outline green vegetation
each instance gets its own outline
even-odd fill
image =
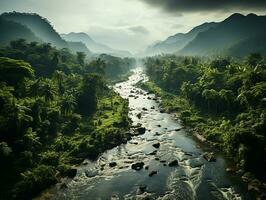
[[[265,158],[266,150],[266,137],[265,133],[266,127],[266,72],[265,68],[266,60],[260,54],[252,54],[243,62],[221,58],[212,60],[189,57],[162,56],[147,58],[145,64],[147,73],[150,77],[150,82],[146,83],[142,86],[163,97],[162,106],[168,111],[176,111],[184,123],[192,128],[196,132],[201,134],[218,147],[225,151],[240,167],[253,172],[262,178],[261,174],[265,174],[266,162]]]
[[[62,176],[74,177],[76,172],[71,166],[81,163],[86,158],[95,159],[102,152],[127,140],[129,136],[127,132],[130,122],[128,115],[128,102],[115,93],[107,84],[110,80],[115,81],[115,77],[108,74],[105,67],[107,63],[99,58],[90,63],[86,63],[85,54],[78,51],[77,55],[72,54],[66,49],[57,50],[49,44],[39,44],[35,42],[28,43],[24,40],[11,41],[10,46],[0,48],[0,164],[1,177],[0,182],[0,199],[29,199],[50,185],[59,181]],[[122,60],[116,59],[117,64],[122,68]],[[130,68],[125,66],[127,70],[120,72],[126,74]],[[134,61],[129,59],[130,63]]]

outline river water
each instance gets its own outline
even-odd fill
[[[203,154],[211,149],[196,141],[183,127],[173,114],[161,113],[159,103],[160,99],[156,99],[154,95],[134,86],[137,82],[147,80],[146,76],[143,72],[141,68],[137,68],[127,81],[116,84],[115,89],[122,97],[129,99],[130,115],[134,125],[139,123],[146,128],[145,134],[135,136],[128,142],[105,152],[99,157],[97,161],[87,161],[79,168],[77,176],[72,180],[67,183],[67,188],[56,190],[51,199],[105,200],[114,199],[137,199],[190,200],[197,199],[201,200],[224,199],[252,199],[245,190],[245,186],[236,175],[231,174],[226,171],[228,164],[224,156],[218,153],[215,154],[216,162],[208,162],[203,158]],[[144,162],[144,168],[138,171],[131,168],[131,165],[138,162]],[[168,166],[168,163],[175,160],[179,161],[177,166]],[[160,147],[155,148],[153,144],[160,143]],[[109,166],[111,162],[115,162],[114,166]],[[142,117],[136,117],[140,112]],[[153,172],[153,176],[148,175]]]

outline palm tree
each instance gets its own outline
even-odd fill
[[[214,101],[218,101],[219,94],[216,90],[212,89],[206,89],[202,92],[202,96],[207,100],[208,104],[208,113],[210,113],[211,102],[215,102],[213,103],[215,106],[215,114],[217,110],[217,102]]]
[[[64,95],[61,101],[61,107],[62,109],[65,114],[65,115],[69,115],[75,108],[75,107],[77,104],[75,97],[73,95],[69,95],[68,94]]]
[[[13,111],[12,116],[13,114],[13,120],[15,124],[13,124],[13,126],[15,125],[15,128],[17,132],[20,130],[23,123],[31,122],[33,119],[30,115],[26,114],[31,111],[30,109],[25,106],[19,104],[14,101],[13,104]]]
[[[229,112],[230,108],[230,102],[231,104],[234,100],[234,94],[231,90],[227,90],[223,89],[219,92],[220,97],[226,102],[227,106],[227,109]]]
[[[63,81],[64,81],[66,76],[64,72],[56,70],[54,73],[54,78],[56,81],[58,85],[60,95],[61,94],[64,92],[63,85]]]

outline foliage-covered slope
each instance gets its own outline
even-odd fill
[[[58,50],[48,44],[39,44],[35,42],[27,43],[23,40],[12,41],[10,46],[1,48],[0,53],[0,94],[0,168],[1,175],[0,184],[0,199],[30,199],[35,195],[52,184],[59,182],[64,176],[74,177],[77,172],[72,166],[80,163],[86,158],[94,159],[102,152],[127,140],[129,136],[127,132],[130,122],[128,115],[128,102],[115,93],[107,84],[105,77],[105,68],[85,62],[85,57],[83,53],[72,54],[66,49]],[[105,63],[98,59],[98,63]],[[113,79],[115,77],[107,77]]]
[[[60,48],[64,48],[68,47],[67,43],[60,36],[53,27],[48,20],[44,18],[37,14],[23,13],[16,12],[12,12],[10,13],[3,13],[1,16],[5,19],[19,23],[26,26],[32,30],[35,34],[37,36],[42,39],[43,42],[50,43]]]
[[[31,42],[32,41],[40,41],[40,39],[38,39],[30,29],[25,26],[24,26],[19,23],[13,22],[14,21],[9,21],[5,19],[2,17],[0,17],[0,45],[5,45],[9,44],[10,41],[15,40],[21,38],[23,38]]]
[[[252,172],[262,179],[266,178],[265,170],[266,166],[266,136],[265,132],[266,128],[266,73],[265,66],[266,61],[258,54],[253,54],[244,62],[237,62],[233,60],[221,59],[210,61],[187,57],[163,56],[146,59],[146,64],[147,72],[151,80],[164,90],[171,93],[158,92],[163,94],[163,105],[166,110],[177,112],[185,124],[193,128],[194,132],[201,134],[209,140],[213,142],[237,163],[238,167]],[[149,83],[145,86],[157,92],[156,85]]]
[[[56,31],[48,20],[35,13],[32,14],[28,13],[11,12],[9,13],[3,13],[0,17],[6,20],[15,22],[25,26],[33,32],[37,37],[41,39],[42,42],[49,43],[50,43],[58,48],[67,48],[71,49],[74,53],[78,51],[80,51],[84,52],[87,56],[91,55],[91,53],[89,49],[83,44],[79,42],[80,43],[69,43],[67,42],[63,39],[61,37]],[[40,41],[40,40],[33,39],[29,38],[29,36],[22,35],[18,35],[17,30],[12,29],[8,31],[13,35],[18,36],[12,38],[13,40],[18,39],[25,39],[28,41]],[[6,24],[4,24],[2,28],[3,28],[7,29]]]

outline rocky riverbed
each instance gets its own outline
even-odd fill
[[[77,199],[96,200],[100,199],[104,200],[109,199],[141,199],[176,200],[180,199],[185,200],[200,199],[204,200],[219,199],[252,199],[240,177],[231,173],[227,169],[229,164],[224,157],[218,153],[212,153],[213,149],[208,148],[194,140],[186,130],[182,126],[180,122],[174,115],[166,113],[159,107],[160,98],[141,89],[135,86],[136,82],[148,80],[143,71],[138,67],[128,81],[122,82],[115,85],[115,90],[124,98],[129,98],[130,116],[133,122],[133,126],[131,130],[132,139],[126,143],[107,151],[100,156],[97,161],[92,161],[86,160],[78,169],[77,175],[71,180],[66,180],[62,188],[62,182],[51,190],[47,196],[50,199]]]

